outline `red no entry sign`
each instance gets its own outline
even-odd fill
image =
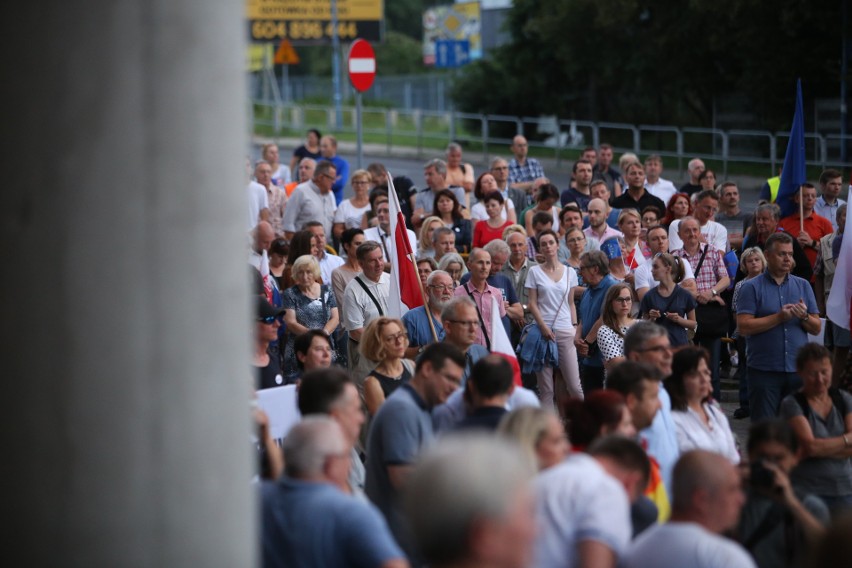
[[[352,85],[358,92],[363,92],[369,89],[372,85],[375,78],[376,68],[376,63],[374,50],[368,41],[361,39],[357,39],[352,44],[349,51],[348,62],[349,77]]]

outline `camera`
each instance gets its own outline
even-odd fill
[[[775,478],[773,471],[766,467],[761,459],[750,464],[750,474],[749,481],[752,487],[769,491],[773,491],[776,489]]]

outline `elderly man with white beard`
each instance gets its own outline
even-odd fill
[[[427,302],[428,306],[421,306],[407,312],[402,318],[409,340],[409,346],[406,350],[405,358],[416,359],[428,344],[434,342],[435,338],[432,333],[433,325],[439,342],[445,338],[445,331],[441,322],[441,313],[453,296],[453,278],[444,270],[435,270],[428,277],[426,283]],[[430,325],[428,317],[432,318],[432,327]]]

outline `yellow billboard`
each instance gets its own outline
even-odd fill
[[[330,0],[246,0],[246,12],[251,42],[288,40],[301,43],[328,43],[333,35]],[[337,35],[343,41],[351,41],[358,38],[380,43],[383,29],[383,0],[337,0]]]

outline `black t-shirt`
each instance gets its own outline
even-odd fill
[[[403,364],[403,373],[399,378],[395,378],[384,375],[374,370],[370,372],[368,376],[372,376],[378,380],[386,399],[400,386],[407,383],[411,380],[412,376],[408,369]]]
[[[295,149],[293,153],[294,156],[298,157],[300,162],[303,158],[311,158],[317,161],[323,160],[321,153],[314,153],[308,150],[304,145],[301,145]]]
[[[626,191],[616,198],[612,200],[612,207],[622,209],[633,208],[640,212],[646,207],[651,206],[655,206],[661,211],[665,211],[666,207],[662,200],[658,198],[643,188],[643,194],[637,201]]]
[[[703,190],[704,188],[700,185],[692,184],[690,181],[682,186],[678,192],[685,193],[690,196]]]
[[[646,293],[641,302],[639,311],[641,316],[653,309],[660,310],[661,316],[655,322],[667,330],[671,346],[675,347],[685,345],[690,341],[684,328],[665,317],[665,312],[675,312],[684,317],[696,307],[696,301],[691,294],[679,286],[675,286],[671,295],[667,298],[660,295],[658,287],[654,287]]]
[[[272,346],[268,349],[269,359],[269,364],[265,367],[252,367],[255,373],[258,389],[264,389],[278,387],[282,386],[286,384],[280,365],[278,348]]]

